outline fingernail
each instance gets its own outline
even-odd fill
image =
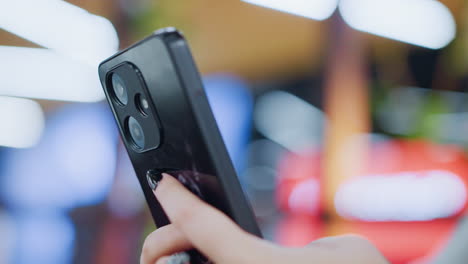
[[[173,255],[171,255],[168,259],[166,263],[169,264],[190,264],[190,256],[185,252],[180,252],[182,253],[177,253]]]
[[[146,176],[148,184],[153,191],[155,190],[158,184],[162,179],[163,177],[161,173],[155,170],[148,170],[146,174]]]

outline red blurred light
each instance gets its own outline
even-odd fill
[[[280,163],[276,197],[279,207],[290,216],[280,223],[278,227],[277,238],[280,243],[290,246],[299,246],[304,245],[320,237],[323,230],[327,230],[326,235],[334,235],[346,233],[357,233],[370,239],[392,263],[405,263],[433,255],[447,239],[453,230],[459,217],[463,215],[467,208],[466,201],[462,210],[457,214],[451,217],[437,220],[412,222],[383,222],[347,221],[332,215],[329,221],[322,221],[320,217],[324,209],[332,210],[332,208],[324,208],[321,192],[325,180],[321,176],[321,153],[311,152],[303,155],[287,154]],[[414,172],[424,178],[429,172],[442,171],[459,178],[464,185],[465,191],[468,186],[468,158],[460,147],[449,145],[441,145],[422,140],[394,140],[372,145],[368,156],[369,164],[360,177],[370,177],[370,175],[387,175],[391,177],[400,175],[405,172]],[[297,192],[302,184],[315,180],[319,182],[320,190],[314,194],[306,191]],[[290,200],[294,193],[294,201],[301,200],[306,205],[318,199],[318,206],[312,211],[306,206],[291,207]]]

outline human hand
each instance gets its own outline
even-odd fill
[[[206,203],[190,192],[174,178],[165,174],[154,192],[172,224],[158,228],[148,236],[144,243],[140,260],[140,264],[167,264],[170,255],[195,248],[216,263],[228,264],[289,263],[316,263],[381,264],[388,263],[375,247],[367,240],[359,236],[349,235],[324,238],[313,242],[304,248],[287,248],[279,246],[249,234],[236,225],[232,220],[220,211]]]

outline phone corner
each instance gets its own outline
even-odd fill
[[[174,27],[166,27],[157,30],[153,32],[153,36],[159,37],[163,39],[164,40],[172,40],[172,41],[176,39],[185,39],[183,32]]]

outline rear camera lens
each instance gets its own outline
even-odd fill
[[[143,149],[145,145],[145,137],[143,129],[138,121],[133,117],[129,117],[127,123],[128,132],[129,132],[131,139],[135,145],[138,149]]]
[[[112,75],[112,84],[113,92],[117,100],[120,104],[125,105],[128,103],[128,95],[127,90],[122,79],[118,74],[114,73]]]
[[[149,107],[149,103],[147,99],[142,95],[141,94],[137,94],[137,95],[135,98],[135,103],[138,109],[141,113],[143,116],[147,116],[149,113],[150,108]]]

